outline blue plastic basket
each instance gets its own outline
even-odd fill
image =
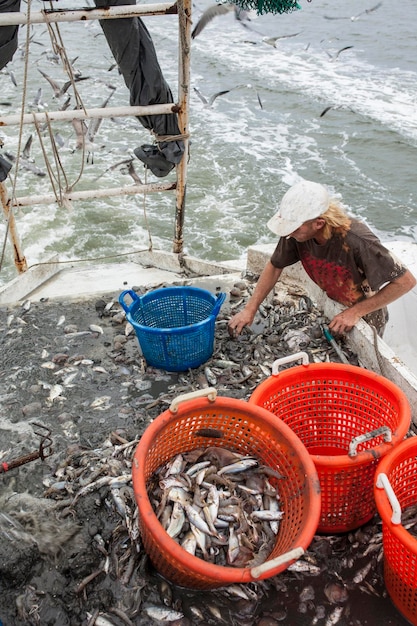
[[[123,291],[118,298],[126,313],[126,317],[135,330],[142,353],[148,365],[169,371],[184,371],[190,368],[196,368],[211,357],[214,347],[214,334],[215,320],[226,297],[223,292],[214,297],[209,291],[194,287],[183,287],[178,286],[158,289],[139,296],[132,290]],[[131,300],[130,305],[125,301],[128,295]]]

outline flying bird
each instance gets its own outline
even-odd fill
[[[33,134],[30,134],[26,142],[22,152],[22,156],[27,160],[33,162],[33,159],[31,157],[31,150],[33,138]]]
[[[54,92],[54,97],[59,98],[63,96],[67,91],[72,84],[71,80],[66,81],[61,87],[57,82],[44,72],[38,68],[38,70],[44,78],[48,81],[52,88]],[[88,79],[90,77],[77,76],[79,77],[74,77],[74,82],[79,82],[79,81]]]
[[[97,181],[99,179],[103,176],[108,172],[112,171],[121,166],[126,165],[132,162],[134,157],[130,157],[122,160],[110,166],[101,174],[95,178],[94,177],[93,182]],[[129,173],[128,170],[127,173]]]
[[[38,167],[32,162],[25,159],[22,156],[19,160],[20,167],[29,171],[40,177],[46,176],[46,172],[42,170]],[[4,152],[5,156],[12,162],[17,162],[16,156],[8,152]]]
[[[42,102],[42,89],[43,88],[39,87],[36,94],[35,95],[32,102],[29,105],[31,109],[36,109],[39,111],[45,109],[45,103]]]
[[[346,19],[350,19],[351,21],[355,21],[357,20],[363,15],[369,14],[378,9],[382,5],[381,1],[374,6],[366,10],[362,11],[356,15],[354,16],[334,16],[336,17],[324,15],[324,18],[329,20]]]
[[[327,53],[330,58],[330,61],[333,62],[336,60],[343,51],[353,48],[353,45],[348,45],[350,46],[346,46],[340,49],[333,55],[326,50]]]
[[[76,134],[76,141],[75,150],[79,150],[83,149],[87,154],[87,163],[94,163],[94,143],[95,137],[104,118],[92,118],[87,126],[85,120],[74,118],[72,120],[72,124]],[[104,109],[107,105],[114,92],[114,89],[104,101],[100,107]]]
[[[301,33],[299,32],[291,34],[272,37],[267,37],[263,38],[263,42],[268,44],[275,48],[276,48],[276,42],[280,39],[295,37]]]
[[[328,106],[321,112],[319,116],[320,118],[324,116],[329,110],[333,109],[337,110],[336,109],[350,110],[348,111],[355,112],[350,107],[340,106],[335,106],[332,105]]]
[[[138,175],[134,167],[133,163],[133,159],[132,159],[127,162],[126,167],[127,168],[121,168],[121,173],[125,173],[129,174],[135,183],[136,184],[144,185],[142,184],[144,184],[140,177]]]
[[[191,34],[192,39],[198,36],[208,23],[218,16],[227,14],[234,11],[235,17],[243,26],[248,27],[244,20],[250,20],[248,12],[233,4],[227,3],[225,4],[218,4],[210,6],[202,15],[198,21]]]
[[[15,75],[13,71],[8,69],[5,69],[0,72],[9,75],[10,78],[14,86],[17,87],[18,85]]]
[[[229,93],[232,89],[224,90],[215,93],[208,99],[195,87],[193,87],[193,88],[195,92],[206,107],[208,108],[212,106],[217,97]]]
[[[93,142],[96,135],[103,120],[103,118],[93,118],[90,122],[87,129],[87,139],[89,142]],[[114,88],[108,96],[104,101],[101,106],[101,108],[105,108],[109,102],[114,93]]]
[[[92,146],[87,146],[86,142],[87,126],[86,121],[76,118],[72,118],[72,125],[74,129],[76,136],[76,141],[75,150],[81,150],[84,146],[86,151],[91,151]]]

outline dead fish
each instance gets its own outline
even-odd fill
[[[206,366],[204,369],[204,373],[209,384],[214,387],[217,385],[217,379],[215,375],[212,370],[208,367]]]
[[[195,436],[199,436],[211,438],[222,438],[224,434],[220,431],[216,429],[212,428],[204,428],[194,431],[193,434]]]
[[[336,607],[328,617],[325,622],[325,626],[334,626],[339,622],[344,610],[344,607]]]
[[[363,581],[366,577],[370,570],[372,566],[372,562],[369,562],[369,563],[357,572],[353,579],[353,582],[357,584]]]
[[[56,364],[50,361],[49,361],[41,364],[41,367],[47,369],[51,369],[51,370],[56,368]]]
[[[346,587],[342,583],[334,582],[326,584],[324,589],[324,593],[331,604],[341,604],[347,601],[348,597],[348,593]]]
[[[86,614],[90,624],[92,619],[94,619],[94,622],[93,622],[95,626],[115,626],[114,622],[111,621],[103,616],[98,614],[95,618],[91,613],[87,612]]]
[[[199,514],[193,506],[187,503],[184,508],[190,523],[197,528],[206,535],[217,536],[217,532],[215,533],[211,530],[206,522]]]
[[[167,533],[170,537],[175,538],[180,534],[182,529],[185,522],[185,517],[184,510],[182,506],[179,502],[175,502],[172,511],[170,522],[166,530]]]
[[[218,471],[218,475],[241,472],[258,465],[258,460],[251,457],[247,457],[230,465],[224,466]]]
[[[300,573],[306,573],[315,576],[321,574],[321,569],[317,566],[310,563],[306,563],[305,561],[298,560],[288,566],[287,570],[290,571]]]
[[[178,611],[164,607],[152,606],[143,607],[142,611],[149,617],[154,620],[159,621],[172,622],[183,618],[184,614]]]
[[[90,407],[95,409],[103,406],[109,403],[111,399],[111,396],[103,396],[96,398],[90,405]]]
[[[125,336],[127,337],[131,335],[134,331],[134,327],[133,326],[130,322],[126,322],[125,329]]]
[[[99,326],[95,324],[91,324],[89,327],[90,330],[95,333],[102,334],[103,334],[103,329]]]
[[[181,543],[181,547],[185,550],[190,554],[195,555],[196,551],[197,543],[196,538],[194,533],[190,529],[185,535]]]

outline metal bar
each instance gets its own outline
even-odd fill
[[[63,198],[68,201],[83,200],[93,198],[112,197],[119,196],[136,195],[142,193],[149,193],[175,190],[176,186],[175,182],[169,183],[155,183],[143,185],[135,185],[123,187],[119,187],[104,189],[88,190],[73,192],[63,193]],[[30,206],[37,204],[50,204],[58,202],[56,196],[52,194],[47,195],[33,196],[23,196],[14,200],[12,205],[17,207]]]
[[[191,0],[179,0],[178,5],[179,35],[179,71],[178,80],[179,100],[178,123],[181,134],[185,136],[183,157],[177,168],[177,179],[176,202],[174,232],[173,253],[181,253],[183,250],[183,233],[186,185],[189,151],[189,99],[190,69],[191,35]]]
[[[139,116],[176,113],[180,110],[178,104],[171,103],[143,106],[132,106],[102,108],[80,109],[61,111],[37,112],[24,114],[21,119],[21,115],[0,116],[0,126],[10,126],[18,124],[29,124],[34,122],[45,123],[48,119],[51,121],[69,121],[73,119],[83,119]]]
[[[14,252],[14,263],[19,274],[25,272],[28,268],[26,259],[21,249],[19,238],[17,232],[13,211],[10,210],[11,204],[6,187],[4,182],[0,182],[0,196],[1,202],[8,227],[8,236]]]
[[[25,12],[6,12],[0,14],[0,26],[46,23],[86,21],[122,18],[145,15],[157,15],[176,14],[176,3],[165,3],[142,5],[134,6],[130,5],[97,9],[57,10],[47,10],[31,13],[30,20]]]

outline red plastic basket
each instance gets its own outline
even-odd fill
[[[303,442],[313,459],[319,476],[322,501],[320,522],[317,529],[319,533],[330,534],[350,531],[369,521],[376,512],[373,490],[374,474],[380,459],[393,449],[406,436],[411,420],[410,407],[406,396],[399,388],[386,378],[357,366],[335,363],[309,364],[307,353],[298,353],[274,362],[273,375],[258,386],[249,399],[249,403],[265,408],[283,420]],[[279,365],[303,358],[303,364],[279,372]]]
[[[387,590],[393,602],[398,609],[412,624],[417,625],[417,539],[410,534],[401,524],[401,510],[417,505],[417,438],[413,437],[403,441],[381,461],[378,467],[374,488],[374,493],[377,509],[382,521],[384,564],[384,579]]]
[[[244,583],[271,577],[283,571],[307,549],[315,534],[320,514],[320,488],[317,473],[313,462],[301,441],[282,421],[278,420],[267,411],[241,400],[216,396],[216,389],[210,388],[204,393],[209,397],[193,397],[197,394],[185,394],[174,401],[169,409],[157,417],[145,431],[135,451],[132,468],[133,487],[138,508],[140,533],[145,548],[156,569],[164,576],[176,584],[186,587],[200,589],[210,589],[234,583]],[[180,453],[209,446],[218,446],[247,455],[254,455],[264,464],[278,471],[287,478],[279,480],[270,477],[271,482],[279,492],[281,507],[284,513],[274,547],[262,572],[255,568],[241,568],[212,564],[190,554],[168,535],[154,513],[147,491],[148,483],[155,471],[168,460]],[[222,437],[207,437],[197,434],[203,429],[214,429],[222,432]]]

